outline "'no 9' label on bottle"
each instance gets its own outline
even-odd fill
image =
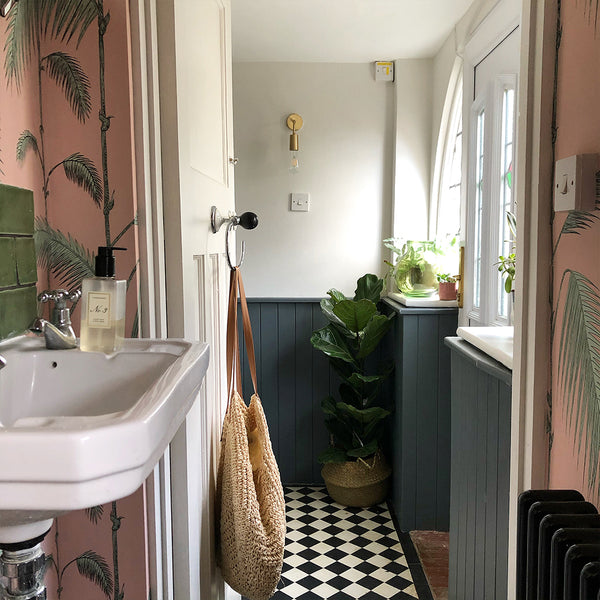
[[[109,293],[89,292],[88,295],[88,313],[87,317],[88,327],[101,328],[109,329],[111,326],[111,296]]]

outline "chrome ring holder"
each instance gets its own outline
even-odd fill
[[[223,224],[227,223],[226,235],[225,239],[226,253],[227,261],[231,269],[238,268],[243,264],[245,253],[245,241],[242,241],[240,259],[238,264],[234,265],[231,259],[230,250],[229,235],[238,225],[248,230],[256,228],[258,224],[258,218],[256,214],[251,212],[246,212],[239,216],[231,213],[226,218],[221,216],[216,206],[211,206],[211,229],[213,233],[217,233]]]

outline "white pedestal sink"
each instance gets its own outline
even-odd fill
[[[0,343],[0,353],[8,363],[0,372],[0,543],[12,544],[37,537],[48,530],[54,517],[69,511],[89,507],[124,497],[135,491],[146,479],[184,419],[197,395],[208,366],[209,350],[207,344],[173,340],[126,340],[121,351],[108,356],[100,353],[88,353],[78,350],[46,350],[43,339],[22,336]]]

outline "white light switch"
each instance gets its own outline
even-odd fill
[[[556,161],[555,170],[554,193],[554,208],[555,212],[574,210],[588,212],[594,210],[596,202],[596,172],[598,168],[598,154],[580,154]]]
[[[290,210],[293,211],[308,212],[310,209],[310,200],[309,193],[291,193],[290,197],[291,199],[290,206]]]

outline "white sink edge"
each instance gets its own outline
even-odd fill
[[[513,365],[513,349],[514,327],[510,326],[503,327],[459,327],[457,330],[457,335],[503,365],[512,371]]]

